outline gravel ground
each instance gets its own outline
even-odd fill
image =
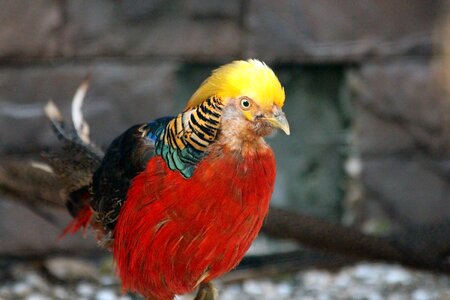
[[[282,299],[291,300],[297,299],[306,300],[314,299],[325,300],[341,299],[380,300],[386,299],[395,300],[415,300],[450,299],[450,277],[421,272],[408,270],[401,267],[391,265],[362,263],[354,266],[344,268],[334,273],[318,270],[310,270],[287,275],[281,275],[276,278],[266,278],[252,279],[237,283],[230,284],[218,283],[220,291],[220,300],[278,300]],[[141,298],[134,295],[121,295],[118,280],[112,276],[111,263],[109,259],[99,263],[77,258],[58,257],[49,259],[41,263],[17,261],[0,264],[2,270],[0,277],[0,300],[37,300],[60,299],[95,300],[132,300]],[[182,296],[178,300],[190,300],[193,296]]]

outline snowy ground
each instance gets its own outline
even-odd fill
[[[450,299],[450,278],[445,276],[407,270],[397,266],[378,264],[368,264],[364,263],[342,269],[334,273],[316,270],[310,270],[288,275],[281,275],[276,278],[266,278],[254,279],[232,284],[219,284],[220,294],[220,300],[275,300],[286,299],[317,300],[354,299],[381,300],[385,299],[396,300],[413,300]],[[53,258],[42,263],[36,263],[17,261],[13,263],[3,263],[0,275],[0,299],[10,300],[39,300],[56,299],[99,300],[132,300],[141,298],[131,295],[121,295],[118,280],[111,275],[110,261],[99,264],[95,264],[87,260],[68,258]],[[184,300],[192,299],[191,295],[178,298]]]

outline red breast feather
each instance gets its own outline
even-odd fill
[[[169,170],[161,157],[155,157],[148,164],[146,170],[134,179],[115,228],[114,253],[118,272],[125,290],[137,291],[150,299],[164,300],[173,298],[175,294],[182,294],[192,291],[201,282],[207,282],[234,268],[240,261],[257,235],[267,213],[275,178],[275,162],[272,150],[267,148],[241,158],[232,153],[210,154],[202,160],[191,178],[185,179],[177,172]]]

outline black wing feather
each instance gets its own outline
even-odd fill
[[[92,189],[93,195],[91,206],[95,211],[97,216],[97,220],[103,224],[107,230],[113,230],[116,222],[119,215],[120,209],[126,199],[127,193],[133,178],[145,169],[147,163],[155,154],[154,143],[151,139],[147,138],[149,128],[147,124],[142,125],[136,125],[130,128],[112,142],[107,151],[100,166],[94,173]]]

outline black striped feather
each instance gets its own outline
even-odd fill
[[[159,122],[156,127],[154,122],[149,124],[151,131],[150,135],[155,138],[155,132],[161,125],[165,126],[163,131],[156,135],[156,153],[164,158],[170,169],[180,171],[183,176],[188,178],[192,175],[195,168],[195,164],[199,162],[207,150],[209,145],[215,141],[220,125],[220,119],[224,105],[220,99],[216,97],[211,97],[196,107],[188,110],[165,122]]]

